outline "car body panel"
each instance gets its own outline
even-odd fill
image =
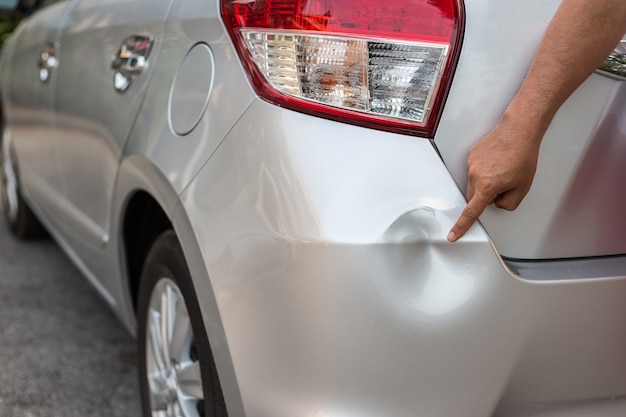
[[[112,224],[116,226],[110,229],[110,242],[123,242],[123,232],[124,216],[130,200],[137,192],[144,192],[151,196],[169,218],[173,216],[179,199],[178,194],[158,167],[151,160],[139,155],[125,157],[120,166],[112,208]],[[136,335],[137,327],[135,305],[129,282],[127,260],[124,253],[124,247],[120,244],[110,244],[101,250],[100,257],[109,262],[110,272],[109,278],[112,283],[112,291],[116,297],[117,306],[116,311],[124,324],[131,334]],[[185,234],[180,236],[188,236],[185,229]]]
[[[67,215],[68,233],[72,233],[92,246],[100,246],[108,240],[109,236],[111,204],[118,167],[123,150],[146,93],[149,82],[157,62],[163,39],[164,20],[172,0],[135,0],[121,2],[117,0],[79,0],[71,11],[66,27],[60,38],[60,52],[55,105],[57,117],[55,127],[55,152],[62,168],[63,181],[66,185]],[[152,38],[154,42],[145,70],[134,79],[128,89],[121,93],[114,88],[114,71],[111,67],[112,61],[125,39],[136,34]]]
[[[446,234],[465,201],[433,147],[426,141],[327,122],[258,102],[249,109],[214,156],[182,196],[181,205],[187,213],[207,265],[246,415],[386,415],[413,416],[426,412],[433,416],[484,416],[529,410],[535,402],[564,407],[581,399],[607,398],[622,395],[626,381],[621,354],[626,342],[619,318],[626,312],[621,293],[626,290],[625,277],[601,280],[536,282],[519,279],[505,267],[482,228],[477,227],[459,244],[447,244]],[[344,170],[348,158],[351,170]]]
[[[57,217],[62,213],[63,199],[63,187],[59,162],[54,156],[54,130],[55,116],[52,110],[57,71],[53,69],[47,82],[40,81],[40,65],[41,55],[47,44],[52,43],[53,48],[61,31],[66,24],[73,1],[67,0],[52,5],[23,21],[3,53],[3,92],[5,118],[11,121],[10,129],[16,149],[20,156],[19,168],[20,180],[26,184],[25,191],[33,201],[39,202],[48,215]],[[10,66],[21,69],[18,71],[8,71]]]
[[[463,192],[465,155],[471,144],[492,127],[517,88],[558,1],[466,0],[467,30],[459,63],[435,141],[344,124],[280,108],[256,98],[220,20],[218,1],[174,0],[162,25],[151,14],[139,16],[161,43],[148,80],[135,92],[146,97],[123,94],[79,109],[70,103],[72,76],[61,74],[63,93],[54,98],[27,97],[30,87],[9,88],[21,67],[11,67],[16,46],[29,44],[26,23],[3,57],[0,76],[7,128],[14,136],[17,155],[26,173],[49,155],[62,155],[64,163],[24,184],[25,197],[67,253],[103,295],[133,335],[137,324],[123,229],[130,200],[142,192],[156,202],[176,232],[189,267],[230,416],[319,417],[333,416],[549,417],[564,413],[622,417],[626,395],[626,335],[621,318],[626,314],[626,273],[613,263],[607,268],[602,258],[585,264],[583,275],[569,274],[570,260],[535,269],[530,280],[520,267],[512,271],[500,255],[531,259],[568,256],[581,250],[603,255],[597,242],[561,242],[546,235],[563,199],[546,197],[552,187],[567,184],[599,122],[621,98],[621,88],[610,79],[594,75],[567,104],[550,130],[580,134],[559,154],[561,136],[550,133],[529,203],[517,213],[490,212],[458,242],[451,245],[445,237],[466,204]],[[20,120],[21,102],[44,107],[58,105],[66,110],[56,130],[73,129],[51,154],[49,145],[35,143],[28,129],[44,132],[52,117],[44,111]],[[96,39],[105,50],[99,57],[98,81],[88,87],[112,88],[112,71],[102,65],[126,34]],[[119,126],[110,123],[115,114],[99,114],[119,98],[132,108]],[[41,198],[53,178],[59,181],[60,205]],[[66,210],[71,204],[98,226],[89,232],[89,227]],[[109,2],[112,20],[123,19],[124,2]],[[77,21],[67,33],[72,36],[89,26]],[[179,120],[171,106],[194,115]],[[96,30],[107,21],[90,13]],[[539,195],[546,199],[545,210],[537,212]],[[566,130],[570,112],[581,113]],[[165,2],[154,9],[164,18]],[[100,165],[87,173],[92,158]],[[67,56],[80,59],[75,48]],[[143,31],[139,23],[128,32]],[[175,99],[188,93],[190,101]],[[550,172],[549,163],[562,164]]]
[[[199,0],[175,2],[170,12],[165,30],[165,40],[161,56],[162,65],[157,68],[144,106],[135,126],[132,139],[126,152],[130,156],[136,153],[146,155],[159,167],[180,194],[219,145],[233,125],[253,100],[254,96],[237,59],[219,18],[219,9],[216,2]],[[211,50],[215,67],[201,67],[186,73],[187,84],[204,84],[203,80],[210,76],[214,77],[210,90],[200,99],[193,98],[195,103],[203,103],[206,98],[206,109],[195,128],[185,135],[179,135],[171,125],[170,112],[173,89],[182,64],[191,49],[202,43]],[[180,111],[198,113],[198,109],[192,107]]]
[[[520,259],[547,259],[626,254],[626,240],[621,232],[626,226],[620,207],[626,202],[621,192],[623,173],[623,135],[619,126],[623,124],[623,83],[594,73],[569,99],[555,117],[542,144],[538,167],[531,191],[516,211],[510,213],[490,206],[480,219],[502,256]],[[556,0],[536,0],[527,2],[466,0],[467,20],[463,46],[455,76],[435,140],[444,161],[461,189],[465,190],[467,179],[466,157],[468,151],[474,143],[493,128],[521,84],[541,36],[560,2]]]

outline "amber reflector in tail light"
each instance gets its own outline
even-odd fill
[[[458,54],[463,20],[463,6],[458,0],[222,0],[223,19],[257,95],[272,103],[298,111],[349,123],[407,134],[432,137],[442,109]]]

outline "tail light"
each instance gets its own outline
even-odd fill
[[[463,21],[463,8],[460,0],[222,0],[222,14],[224,22],[254,88],[259,96],[279,106],[339,121],[412,135],[432,137],[449,87],[459,48]]]

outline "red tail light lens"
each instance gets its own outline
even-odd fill
[[[279,106],[344,122],[413,135],[432,137],[448,90],[459,47],[463,20],[462,0],[222,0],[223,19],[253,86],[259,96]]]

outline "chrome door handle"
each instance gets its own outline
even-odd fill
[[[154,42],[152,37],[141,35],[133,35],[124,40],[112,62],[111,67],[114,71],[114,87],[116,91],[123,92],[128,89],[133,79],[143,72],[147,66],[150,53]]]
[[[616,79],[623,81],[626,80],[626,40],[622,40],[620,43],[604,62],[600,66],[596,71],[597,73]]]
[[[47,42],[41,52],[39,58],[39,78],[41,82],[46,83],[50,78],[52,71],[56,68],[58,64],[57,53],[57,45],[53,42]]]

